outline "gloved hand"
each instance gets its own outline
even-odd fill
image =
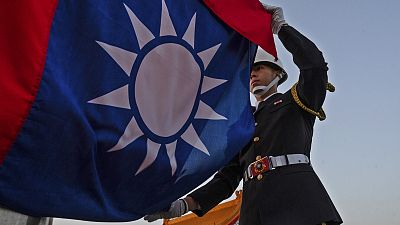
[[[155,213],[150,215],[146,215],[143,219],[149,222],[152,222],[159,219],[168,219],[182,216],[183,215],[188,212],[188,206],[187,202],[183,199],[179,199],[171,203],[171,205],[168,211],[163,211]]]
[[[287,25],[287,22],[285,21],[283,11],[281,7],[274,6],[262,3],[262,4],[266,11],[272,15],[272,19],[271,23],[272,31],[274,34],[278,34],[282,26],[283,25]]]

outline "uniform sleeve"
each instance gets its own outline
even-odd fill
[[[203,186],[188,195],[198,202],[200,206],[201,210],[195,210],[192,212],[199,216],[202,216],[222,201],[230,197],[236,189],[239,183],[242,178],[241,170],[239,162],[239,156],[237,155],[228,164],[218,171],[212,180]]]
[[[326,87],[328,79],[327,74],[327,65],[322,54],[313,42],[311,41],[291,26],[283,26],[278,34],[281,41],[284,46],[293,56],[293,60],[300,70],[300,74],[297,89],[298,94],[302,102],[309,108],[315,111],[319,111],[321,108],[326,96]]]

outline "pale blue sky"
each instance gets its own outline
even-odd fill
[[[400,2],[394,0],[374,1],[370,0],[334,1],[308,0],[295,1],[283,0],[270,0],[269,3],[282,6],[288,23],[313,40],[323,53],[329,65],[329,79],[336,86],[337,92],[328,94],[324,107],[327,114],[327,120],[322,122],[316,121],[312,150],[312,161],[315,169],[335,203],[346,225],[400,224],[400,218],[400,146],[400,95],[398,86],[400,85],[400,42],[396,41],[400,36]],[[298,72],[290,56],[277,40],[278,53],[289,75],[289,79],[279,90],[284,93],[298,78]],[[126,223],[94,223],[56,219],[55,225],[140,225],[149,224],[142,220]]]

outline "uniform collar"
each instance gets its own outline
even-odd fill
[[[276,100],[280,96],[283,94],[275,92],[277,93],[272,94],[264,99],[264,100],[257,102],[256,108],[253,114],[255,115],[258,112],[263,108],[268,105],[271,106],[275,105],[273,104],[274,100]]]
[[[260,103],[265,102],[270,98],[275,95],[279,93],[277,92],[275,92],[271,94],[266,97],[262,100],[261,101],[257,101],[255,107],[256,107],[256,111],[257,111],[260,104]]]

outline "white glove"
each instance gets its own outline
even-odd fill
[[[266,11],[272,15],[272,19],[271,23],[272,31],[274,34],[278,34],[282,26],[283,25],[287,25],[287,22],[285,21],[283,11],[281,7],[274,6],[262,3],[263,6]]]
[[[171,203],[171,205],[168,211],[163,211],[155,213],[150,215],[146,215],[143,219],[149,222],[152,222],[159,219],[168,219],[182,216],[183,215],[188,212],[188,206],[187,202],[183,199],[179,199]]]

